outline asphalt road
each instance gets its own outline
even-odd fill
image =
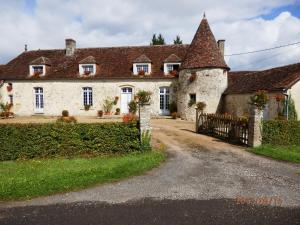
[[[288,225],[295,225],[300,224],[300,208],[288,208],[265,206],[259,206],[251,204],[239,204],[235,201],[226,199],[210,200],[157,200],[146,199],[138,201],[118,204],[98,203],[89,202],[51,205],[45,206],[31,206],[2,209],[0,215],[0,224],[3,225],[88,225],[97,224],[122,225],[149,225],[172,224],[170,225],[220,224],[225,225],[230,224],[239,225],[237,224],[262,225],[275,225],[279,224]]]

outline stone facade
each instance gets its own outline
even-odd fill
[[[154,116],[161,114],[160,113],[159,87],[170,87],[171,94],[173,91],[172,80],[164,79],[147,79],[139,80],[127,79],[117,80],[109,79],[111,80],[75,81],[77,80],[65,81],[53,80],[49,81],[6,81],[0,89],[0,102],[10,102],[9,95],[13,95],[13,99],[14,105],[12,111],[18,116],[30,116],[35,114],[34,105],[35,96],[34,91],[34,87],[42,87],[44,92],[44,110],[43,114],[49,116],[56,116],[61,115],[62,110],[68,110],[71,116],[97,116],[97,110],[102,110],[104,101],[105,99],[109,98],[114,99],[117,95],[119,98],[117,105],[114,106],[113,111],[114,113],[116,108],[121,108],[120,104],[121,98],[121,88],[126,87],[131,87],[133,90],[133,96],[139,90],[152,91],[150,114]],[[89,111],[84,111],[83,100],[83,87],[92,87],[93,93],[93,105]],[[13,86],[13,90],[9,93],[6,88],[9,82],[11,82]],[[170,96],[170,102],[174,98],[172,94]]]
[[[299,81],[294,85],[293,85],[289,92],[289,93],[292,97],[292,99],[293,99],[295,103],[295,107],[298,114],[298,120],[300,120],[300,81]]]
[[[151,104],[146,104],[144,105],[139,107],[139,118],[140,128],[140,132],[141,136],[144,132],[150,132],[151,134],[150,118],[151,120]]]
[[[227,87],[227,70],[221,69],[199,69],[197,70],[185,70],[181,71],[179,75],[178,94],[178,101],[177,99],[178,107],[178,111],[181,117],[186,120],[190,120],[194,121],[196,116],[195,105],[189,107],[188,104],[190,100],[190,94],[196,94],[196,102],[202,101],[206,103],[205,113],[216,113],[221,105],[221,98],[224,92]],[[192,73],[196,73],[196,78],[192,83],[189,79],[192,75]]]

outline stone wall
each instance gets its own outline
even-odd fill
[[[108,97],[114,99],[115,95],[119,97],[119,100],[116,106],[114,106],[113,113],[116,108],[120,108],[121,94],[121,87],[133,87],[133,95],[139,90],[151,91],[153,94],[151,97],[152,100],[151,105],[151,115],[157,115],[160,113],[159,104],[159,87],[171,87],[171,93],[173,92],[172,79],[148,79],[138,80],[128,79],[116,80],[110,79],[112,80],[101,80],[61,81],[57,80],[49,81],[7,81],[0,89],[0,102],[9,102],[8,94],[13,94],[14,98],[14,105],[12,111],[18,116],[29,116],[35,114],[34,109],[34,87],[43,87],[44,91],[44,115],[54,116],[61,115],[62,110],[69,110],[70,115],[79,116],[97,116],[97,110],[103,109],[104,100]],[[93,102],[94,104],[89,111],[85,111],[83,105],[83,87],[93,87]],[[13,83],[13,91],[9,93],[7,92],[6,87],[9,82]]]
[[[181,117],[181,118],[194,121],[196,114],[195,106],[189,107],[188,105],[190,98],[190,94],[196,94],[196,102],[202,101],[208,104],[204,111],[206,113],[216,113],[220,106],[221,102],[221,98],[223,93],[227,87],[228,83],[227,78],[227,71],[222,69],[203,69],[201,70],[184,70],[180,72],[179,76],[178,99],[178,111]],[[192,82],[189,81],[189,78],[193,72],[196,72],[196,79]]]
[[[250,98],[254,93],[250,94],[236,94],[226,95],[225,97],[224,110],[223,108],[224,113],[228,113],[238,117],[247,116],[247,118],[250,114],[251,105],[249,104],[250,100]],[[264,119],[267,120],[276,118],[278,115],[278,111],[282,111],[283,107],[282,103],[281,105],[280,103],[278,107],[278,102],[276,102],[276,98],[275,98],[278,93],[269,93],[269,96],[270,100],[263,114]]]

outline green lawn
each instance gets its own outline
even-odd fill
[[[150,151],[150,152],[130,154],[124,156],[85,158],[63,159],[32,160],[24,161],[12,161],[0,162],[0,200],[5,200],[28,199],[33,197],[80,189],[96,184],[113,181],[139,174],[159,165],[165,158],[164,153],[157,151]]]
[[[275,159],[277,159],[291,162],[300,163],[300,146],[279,146],[267,145],[263,145],[260,147],[251,149],[251,151],[257,154],[258,154],[274,158]]]

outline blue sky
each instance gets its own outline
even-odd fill
[[[64,38],[75,38],[79,47],[97,47],[137,45],[148,45],[153,33],[162,33],[168,44],[179,34],[185,43],[190,43],[202,17],[204,10],[206,14],[216,39],[226,39],[226,54],[257,50],[300,41],[300,0],[229,0],[225,2],[221,0],[200,1],[196,0],[154,0],[148,1],[130,0],[11,0],[0,0],[0,28],[3,32],[0,36],[0,64],[4,64],[24,51],[24,44],[28,45],[29,50],[42,49],[64,48]],[[262,53],[237,57],[225,57],[229,65],[233,70],[246,69],[262,69],[291,63],[300,62],[300,46],[292,46],[291,47]]]

